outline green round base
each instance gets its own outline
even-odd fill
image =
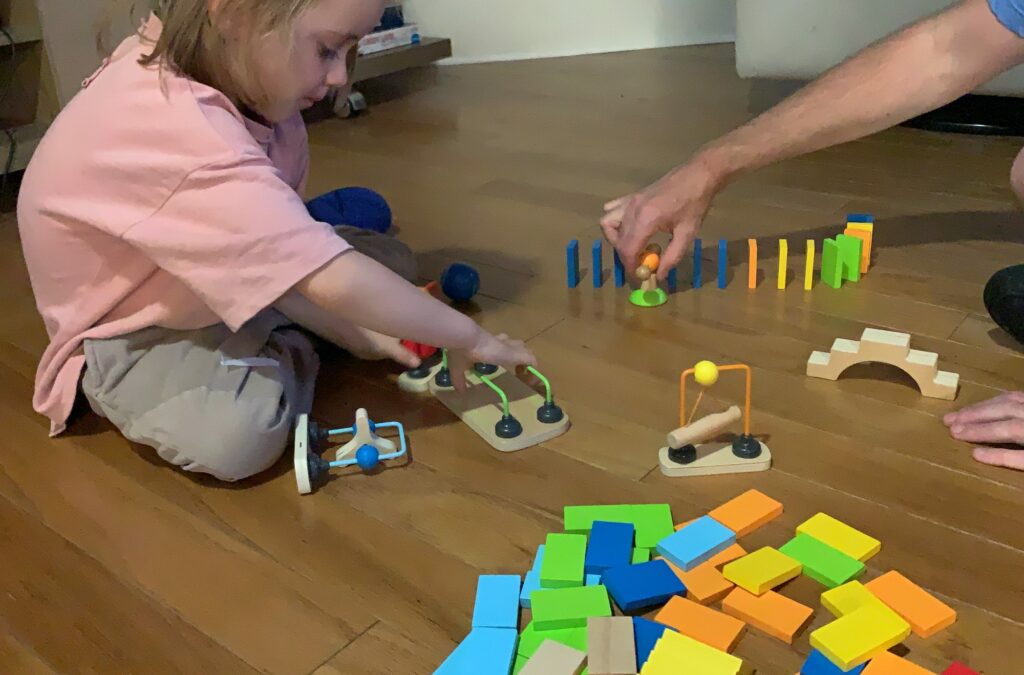
[[[668,300],[668,294],[662,289],[659,288],[651,291],[646,291],[638,289],[631,292],[629,299],[632,304],[636,306],[649,308],[664,305]]]

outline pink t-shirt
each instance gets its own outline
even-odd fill
[[[157,66],[143,67],[137,62],[150,45],[136,35],[126,40],[61,113],[40,144],[23,179],[17,213],[23,247],[36,301],[51,340],[36,374],[34,408],[51,419],[51,433],[62,432],[74,402],[84,362],[83,339],[115,337],[152,326],[193,330],[222,322],[235,330],[305,277],[351,247],[327,225],[311,219],[299,194],[308,171],[308,141],[301,115],[270,128],[246,118],[221,92],[164,69],[162,78]],[[144,29],[150,39],[158,36],[161,23],[152,16]]]

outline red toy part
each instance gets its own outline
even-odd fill
[[[438,348],[418,343],[413,342],[409,340],[402,340],[401,344],[410,351],[415,354],[421,359],[425,359],[430,357],[437,353]]]
[[[941,675],[979,675],[977,672],[958,662],[953,662]]]

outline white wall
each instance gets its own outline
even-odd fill
[[[735,31],[735,0],[404,0],[407,21],[419,22],[423,36],[442,36],[452,38],[454,55],[450,62],[468,62],[521,59],[630,50],[680,45],[733,41]]]

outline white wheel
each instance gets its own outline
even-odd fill
[[[303,414],[298,417],[296,424],[293,457],[295,476],[298,490],[300,494],[309,494],[313,491],[309,472],[308,456],[309,450],[309,420],[307,414]]]

